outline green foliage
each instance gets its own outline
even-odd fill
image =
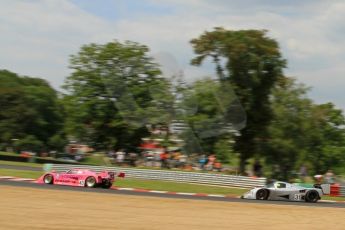
[[[40,152],[41,149],[42,151],[43,146],[43,142],[39,140],[34,136],[30,135],[27,136],[17,141],[16,141],[15,145],[16,149],[26,150],[36,152]]]
[[[66,79],[65,88],[69,93],[65,96],[64,103],[68,114],[65,131],[79,140],[87,143],[98,149],[123,148],[131,149],[138,146],[141,137],[149,135],[144,125],[161,122],[166,123],[170,120],[170,113],[169,109],[173,98],[170,93],[169,84],[165,79],[161,78],[161,73],[158,67],[148,55],[148,47],[132,42],[122,43],[115,41],[103,45],[93,44],[83,46],[77,55],[73,55],[70,60],[73,73]]]
[[[245,165],[247,159],[259,151],[255,139],[265,137],[267,127],[271,119],[271,110],[269,96],[273,87],[282,74],[282,70],[285,66],[285,61],[281,56],[277,42],[266,35],[266,31],[256,30],[244,30],[234,31],[221,28],[215,28],[215,30],[210,32],[206,32],[198,38],[191,41],[195,52],[197,56],[192,60],[192,64],[197,65],[201,65],[206,58],[211,58],[215,64],[218,76],[221,82],[230,82],[234,88],[236,94],[247,115],[247,126],[241,130],[241,134],[236,141],[235,148],[241,155],[241,160],[240,169],[243,173]],[[224,67],[221,63],[225,63]]]
[[[236,100],[230,88],[225,89],[223,85],[216,81],[209,79],[196,81],[189,89],[184,90],[183,94],[183,98],[177,106],[183,111],[182,116],[180,113],[180,119],[187,123],[190,128],[183,133],[182,137],[185,141],[186,144],[185,149],[190,153],[215,153],[223,163],[228,163],[231,150],[230,142],[233,138],[230,132],[234,131],[232,127],[227,109],[223,108],[229,108]]]
[[[64,147],[68,144],[68,142],[65,137],[61,134],[56,134],[50,138],[49,139],[47,144],[48,144],[49,147],[50,145],[50,149],[54,149],[58,151],[62,152],[64,151]]]
[[[344,135],[344,118],[340,110],[334,108],[332,104],[327,104],[315,105],[307,96],[308,88],[301,84],[297,84],[295,80],[290,78],[282,78],[273,91],[271,102],[273,117],[268,129],[268,138],[260,140],[261,146],[267,163],[272,166],[271,171],[274,172],[271,176],[275,178],[287,179],[292,175],[288,174],[293,170],[298,171],[300,166],[304,164],[309,169],[309,173],[325,173],[328,169],[332,169],[344,164],[345,155],[344,146],[345,142]]]
[[[37,151],[38,151],[47,143],[50,138],[62,129],[63,125],[63,121],[58,103],[57,94],[55,90],[51,88],[46,81],[38,78],[20,77],[14,73],[4,70],[0,71],[0,143],[3,143],[2,146],[12,146],[15,144],[19,147],[27,148],[32,147]],[[17,140],[19,138],[19,143],[13,143]]]

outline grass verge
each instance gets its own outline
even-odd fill
[[[17,166],[26,166],[33,167],[42,168],[43,166],[43,164],[35,163],[23,162],[7,161],[0,160],[0,164],[6,165]]]
[[[211,194],[234,195],[240,195],[247,191],[247,189],[235,188],[221,187],[205,185],[200,185],[184,183],[180,183],[163,181],[134,179],[130,178],[125,178],[123,179],[119,179],[115,182],[115,186],[120,187],[136,188],[143,189],[153,190],[166,191],[176,192],[197,193]]]
[[[40,177],[43,173],[43,172],[32,171],[24,170],[5,169],[0,168],[0,176],[9,176],[25,178],[30,178],[35,179]]]

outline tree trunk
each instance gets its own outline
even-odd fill
[[[241,175],[245,175],[246,165],[246,163],[247,159],[241,155],[240,160],[239,167],[239,171]]]

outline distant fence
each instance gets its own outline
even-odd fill
[[[266,183],[266,178],[256,178],[241,176],[230,175],[211,173],[182,172],[180,171],[157,170],[141,169],[132,168],[114,167],[93,166],[83,165],[52,164],[45,164],[44,169],[46,171],[54,170],[58,172],[62,172],[71,169],[75,168],[82,169],[90,169],[99,172],[105,170],[118,172],[120,171],[125,173],[126,177],[133,178],[153,180],[159,180],[179,182],[212,185],[235,187],[249,188],[256,187],[264,186]]]
[[[340,186],[340,194],[339,192],[340,196],[345,197],[345,186]]]

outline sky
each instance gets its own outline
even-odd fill
[[[19,74],[47,79],[58,91],[69,73],[69,56],[77,53],[81,45],[91,43],[105,43],[116,39],[120,41],[130,40],[146,45],[151,49],[150,53],[162,67],[165,74],[170,75],[182,71],[187,81],[191,81],[214,75],[212,63],[207,63],[201,67],[196,67],[189,64],[194,55],[189,41],[216,27],[234,30],[243,29],[266,29],[271,37],[279,42],[284,57],[288,62],[288,66],[285,70],[285,74],[297,78],[299,82],[311,87],[310,97],[318,103],[332,102],[345,111],[344,91],[345,77],[345,1],[341,0],[186,0],[27,0],[1,0],[0,5],[0,69],[6,69]]]

